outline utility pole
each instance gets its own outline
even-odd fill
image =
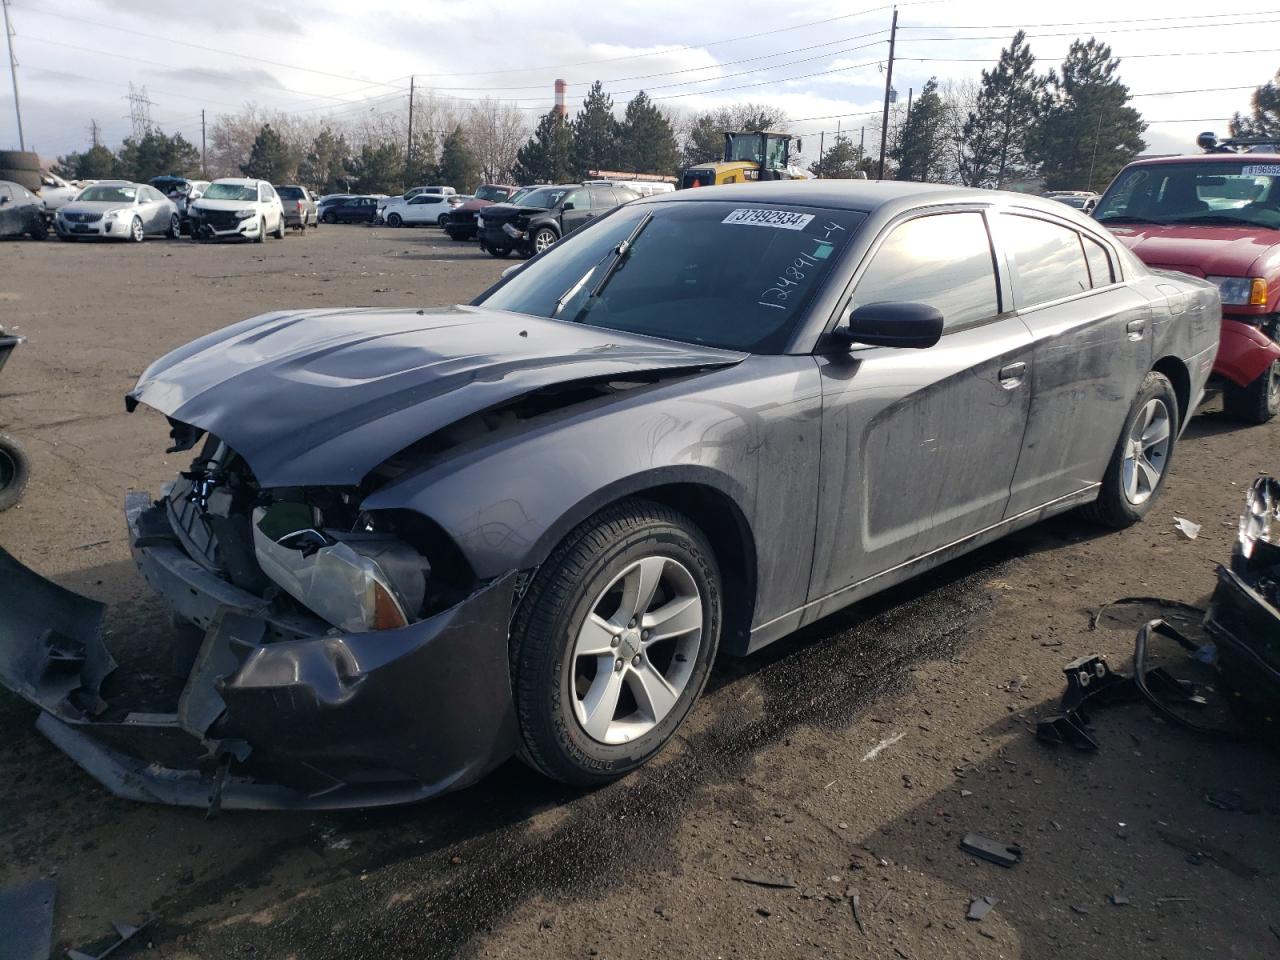
[[[206,113],[202,107],[201,116],[201,154],[202,178],[207,180],[207,161],[206,138]]]
[[[885,173],[885,158],[887,142],[890,99],[892,87],[892,78],[895,50],[898,15],[896,6],[893,11],[885,90],[878,170],[878,178],[883,180]]]
[[[12,84],[20,150],[25,152],[25,142],[20,108],[18,82],[16,70],[17,65],[14,53],[13,44],[14,31],[10,21],[9,10],[10,0],[0,0],[0,4],[3,8],[4,21],[11,71]]]
[[[408,117],[408,131],[406,159],[402,181],[402,187],[407,190],[411,185],[408,180],[411,170],[413,154],[413,132],[414,100],[414,76],[410,75],[410,83]]]
[[[824,145],[825,131],[820,131],[820,148],[818,166],[818,178],[822,178],[825,165],[825,154]]]
[[[100,130],[99,125],[95,118],[90,120],[91,146],[96,147],[100,145]]]
[[[861,126],[860,134],[859,161],[865,156],[865,125]]]

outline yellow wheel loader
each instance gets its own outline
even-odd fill
[[[683,171],[679,185],[681,189],[734,183],[773,180],[806,179],[805,175],[799,171],[789,167],[791,135],[785,133],[757,131],[753,132],[726,132],[724,153],[722,162],[698,164]]]

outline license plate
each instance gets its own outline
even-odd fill
[[[84,224],[73,224],[72,228],[74,232],[82,233],[90,231],[88,225]]]

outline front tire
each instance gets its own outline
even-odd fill
[[[402,226],[403,222],[402,217],[396,213],[391,213],[386,219],[387,226],[394,228],[398,228]]]
[[[1176,394],[1169,379],[1153,370],[1145,378],[1127,418],[1102,483],[1098,499],[1083,510],[1088,518],[1103,525],[1115,528],[1125,528],[1138,522],[1150,511],[1167,477],[1179,430],[1179,409]]]
[[[1271,420],[1280,410],[1280,360],[1272,364],[1250,384],[1244,388],[1228,382],[1223,391],[1224,410],[1231,417],[1252,424],[1263,424]]]
[[[142,221],[136,217],[132,221],[128,237],[129,240],[135,243],[142,243],[145,239],[145,233]]]
[[[265,241],[267,234],[265,218],[259,218],[259,229],[255,237],[253,242],[261,244],[266,242]]]
[[[171,216],[169,227],[167,231],[167,236],[171,239],[180,239],[181,235],[181,221],[178,213]]]
[[[336,217],[332,212],[326,212],[322,219],[324,223],[332,225],[337,222]]]
[[[0,433],[0,512],[17,504],[21,498],[29,478],[29,460],[21,445],[12,437],[4,433]]]
[[[542,227],[537,230],[532,238],[531,253],[535,255],[542,252],[556,242],[559,238],[555,230],[549,227]]]
[[[523,759],[545,775],[567,783],[592,787],[616,780],[651,759],[671,739],[704,687],[717,649],[721,625],[721,580],[714,553],[704,535],[686,515],[651,501],[633,499],[608,507],[573,530],[542,566],[522,602],[512,627],[511,665]]]

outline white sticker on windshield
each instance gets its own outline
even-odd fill
[[[732,211],[723,219],[722,223],[735,224],[756,225],[797,231],[802,230],[814,219],[814,215],[778,210],[740,208]]]
[[[1280,164],[1256,164],[1242,166],[1241,174],[1247,176],[1280,176]]]

